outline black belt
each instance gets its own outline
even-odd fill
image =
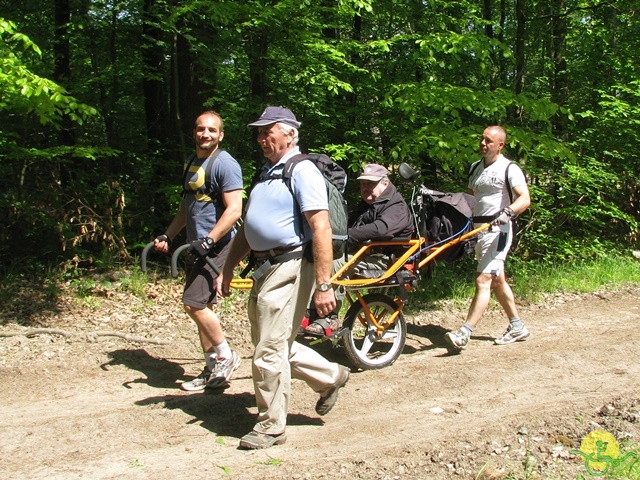
[[[254,279],[256,280],[261,276],[264,271],[264,268],[268,268],[271,265],[282,263],[295,259],[302,258],[304,254],[304,250],[302,245],[291,247],[280,247],[264,251],[252,251],[248,263],[243,270],[240,275],[243,279],[252,269],[257,268],[261,273],[255,272],[259,275],[254,274]],[[267,261],[269,265],[264,265]]]
[[[254,281],[258,280],[270,269],[272,265],[283,263],[291,260],[303,258],[304,253],[302,245],[297,247],[289,248],[288,250],[278,255],[259,258],[255,257],[255,251],[253,257],[255,260],[255,268],[252,277]],[[277,253],[277,249],[273,249],[268,252]]]
[[[301,248],[300,250],[292,251],[288,252],[278,255],[270,257],[260,258],[256,258],[256,265],[260,266],[268,261],[272,265],[286,262],[290,260],[302,258],[303,256],[303,252]]]
[[[257,260],[267,259],[281,256],[286,253],[291,252],[295,252],[299,251],[302,252],[302,245],[290,247],[277,247],[269,250],[263,251],[251,251]]]

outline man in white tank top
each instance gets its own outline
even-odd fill
[[[530,206],[530,196],[525,177],[519,166],[511,162],[501,153],[506,141],[506,132],[501,126],[490,126],[485,129],[480,144],[480,152],[483,158],[470,167],[468,193],[473,194],[476,200],[474,211],[474,227],[489,222],[493,227],[480,234],[475,250],[478,263],[475,285],[476,289],[464,324],[458,331],[445,333],[445,340],[457,351],[465,349],[472,333],[488,305],[492,290],[509,320],[509,325],[505,333],[493,341],[500,346],[523,340],[529,336],[529,331],[520,319],[512,290],[505,278],[504,263],[511,244],[513,235],[511,219],[525,211]]]

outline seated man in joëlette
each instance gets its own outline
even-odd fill
[[[349,216],[348,241],[347,252],[352,255],[367,242],[383,241],[395,238],[410,238],[414,228],[411,212],[405,200],[388,178],[388,171],[384,166],[376,164],[368,164],[357,178],[360,183],[361,201]],[[366,254],[346,273],[349,278],[375,278],[381,276],[388,268],[392,248],[382,248]],[[344,294],[336,290],[338,305],[330,315],[320,319],[312,308],[308,311],[309,324],[304,328],[304,332],[313,335],[324,335],[336,330],[339,326],[338,314]],[[344,259],[334,260],[334,273],[343,265]]]

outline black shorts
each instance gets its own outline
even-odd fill
[[[183,304],[198,309],[204,309],[210,304],[217,304],[216,285],[216,281],[217,275],[209,265],[205,258],[187,252],[185,258],[186,282],[182,299]],[[228,242],[223,245],[216,244],[210,256],[217,267],[222,270],[225,261],[232,242]]]

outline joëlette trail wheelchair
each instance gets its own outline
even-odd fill
[[[332,285],[345,289],[346,310],[341,327],[327,335],[314,338],[309,344],[330,341],[336,347],[342,344],[347,356],[355,367],[365,370],[379,369],[393,364],[402,353],[406,340],[407,328],[403,310],[409,303],[408,293],[418,287],[422,273],[426,272],[433,261],[452,260],[471,250],[474,237],[491,226],[487,223],[473,229],[472,217],[473,197],[463,193],[445,193],[429,189],[417,181],[421,175],[403,162],[398,170],[401,177],[413,184],[410,206],[415,226],[413,238],[395,239],[367,243],[347,259],[344,264],[331,278]],[[403,253],[391,257],[388,269],[374,278],[348,278],[348,271],[369,253],[389,248]],[[231,288],[250,289],[253,283],[252,279],[236,277],[231,281]],[[173,277],[177,276],[177,256],[189,245],[183,245],[173,253],[171,265]],[[145,249],[141,263],[146,270],[146,252],[153,247],[152,242]]]

